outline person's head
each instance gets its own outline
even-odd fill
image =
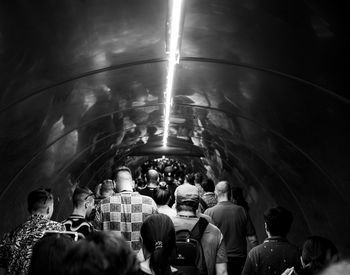
[[[200,184],[203,182],[203,177],[202,173],[198,172],[194,174],[194,182]]]
[[[108,179],[102,182],[100,192],[100,197],[103,198],[107,198],[113,195],[114,193],[114,187],[115,189],[114,182],[112,180]]]
[[[53,194],[52,194],[50,189],[39,188],[39,189],[34,190],[28,194],[27,200],[28,206],[28,211],[32,214],[41,214],[45,216],[49,219],[50,219],[53,213],[54,201]]]
[[[117,192],[126,191],[133,191],[134,186],[134,182],[132,176],[131,170],[127,167],[126,166],[122,166],[122,167],[117,168],[115,172],[115,176],[116,186]]]
[[[215,185],[213,180],[209,178],[207,180],[203,181],[201,185],[204,191],[207,192],[214,192],[215,190]]]
[[[145,257],[150,256],[150,268],[156,275],[171,274],[169,259],[175,248],[176,244],[175,231],[173,223],[171,219],[167,215],[163,214],[154,214],[147,217],[143,223],[141,227],[141,239],[144,253]]]
[[[65,275],[113,275],[136,275],[138,271],[139,267],[135,254],[128,243],[114,231],[98,231],[100,232],[95,232],[89,235],[87,239],[80,240],[78,243],[67,252],[64,259]]]
[[[169,202],[171,197],[171,193],[167,186],[166,182],[162,181],[163,182],[160,182],[158,187],[155,189],[154,193],[153,198],[157,205],[167,205]]]
[[[320,271],[331,263],[338,261],[339,258],[338,251],[334,244],[329,240],[323,237],[317,236],[310,236],[305,242],[303,246],[301,259],[303,267],[312,271],[312,274],[318,274]]]
[[[218,201],[228,201],[230,198],[231,191],[229,182],[227,181],[219,181],[215,187],[215,193],[218,199]]]
[[[291,227],[293,221],[293,217],[292,213],[288,210],[280,206],[276,206],[278,207],[273,207],[266,210],[264,213],[265,228],[268,234],[272,236],[277,236],[286,237]]]
[[[175,191],[176,209],[179,213],[179,211],[189,211],[195,213],[196,213],[197,210],[199,205],[199,192],[197,187],[188,183],[181,184]]]
[[[166,181],[168,183],[172,183],[174,179],[173,169],[172,166],[166,166],[164,169],[164,181]]]
[[[153,169],[149,169],[146,174],[146,178],[148,186],[149,185],[158,185],[159,177],[159,175],[157,171]]]
[[[81,187],[77,186],[73,193],[72,200],[74,209],[77,209],[83,212],[85,212],[85,217],[89,216],[94,206],[94,194],[89,188],[85,187]]]
[[[188,173],[187,175],[186,173],[185,179],[185,183],[190,183],[188,184],[194,185],[195,183],[195,177],[194,173]]]
[[[32,256],[28,275],[44,274],[59,275],[63,274],[63,259],[65,252],[75,244],[72,238],[60,233],[56,233],[56,234],[45,236],[36,243],[33,248]]]
[[[330,265],[329,267],[325,268],[325,270],[318,275],[349,275],[350,273],[350,261],[349,259],[347,260],[343,260],[339,262],[331,264]]]

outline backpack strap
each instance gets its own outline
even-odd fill
[[[199,201],[204,210],[206,210],[208,207],[207,203],[205,202],[203,198],[199,197]]]
[[[198,241],[200,241],[205,230],[209,222],[204,218],[202,217],[201,216],[193,228],[190,233],[190,236]]]

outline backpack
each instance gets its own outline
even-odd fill
[[[187,230],[182,230],[176,231],[176,250],[174,254],[171,259],[171,265],[188,275],[196,274],[201,275],[207,275],[208,273],[202,246],[201,241],[202,236],[209,222],[204,218],[200,217],[198,221],[195,225],[191,231]]]

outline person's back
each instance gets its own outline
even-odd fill
[[[236,205],[229,200],[230,188],[228,181],[220,181],[215,188],[215,193],[218,199],[218,204],[206,210],[205,213],[210,216],[221,231],[224,237],[228,260],[228,274],[236,274],[242,271],[245,261],[247,253],[247,238],[251,241],[252,245],[256,245],[255,230],[251,227],[244,209],[240,206]]]
[[[290,229],[293,218],[291,213],[287,210],[281,207],[269,208],[264,214],[265,227],[268,238],[261,244],[253,248],[248,254],[242,273],[242,275],[257,274],[265,274],[270,275],[277,274],[281,274],[289,267],[294,266],[296,270],[300,271],[300,264],[299,262],[300,254],[299,248],[288,242],[286,236]]]
[[[142,195],[147,196],[148,196],[154,199],[154,192],[157,187],[159,183],[159,175],[157,171],[153,169],[149,169],[146,174],[146,176],[147,186],[144,188],[137,191]]]
[[[130,170],[126,167],[122,167],[117,170],[116,177],[116,183],[118,191],[119,192],[108,198],[103,199],[98,207],[95,219],[95,223],[100,230],[112,230],[118,232],[119,235],[123,236],[133,249],[137,251],[141,248],[140,239],[140,229],[143,222],[146,217],[154,213],[157,213],[157,206],[151,197],[141,195],[137,192],[133,192],[133,183]]]
[[[255,234],[255,231],[251,230],[247,228],[247,217],[243,208],[234,204],[229,201],[219,203],[213,207],[206,210],[204,214],[206,214],[210,216],[223,234],[227,252],[228,257],[246,257],[247,252],[247,248],[246,237]]]
[[[72,198],[73,206],[73,211],[71,215],[66,219],[62,221],[67,231],[77,232],[82,234],[85,238],[89,234],[94,231],[94,227],[87,219],[91,213],[94,206],[94,193],[89,189],[85,187],[83,188],[78,186],[74,191]]]
[[[205,229],[200,242],[202,245],[208,274],[227,274],[227,258],[226,251],[223,239],[223,236],[218,228],[210,222]],[[172,218],[176,232],[180,230],[187,230],[191,231],[199,220],[199,217],[195,214],[199,204],[199,193],[196,186],[185,183],[176,189],[176,203],[177,217]]]
[[[53,195],[49,190],[43,189],[38,189],[31,192],[28,196],[28,209],[31,215],[27,221],[20,225],[13,231],[5,236],[0,245],[0,268],[7,269],[7,274],[27,274],[31,259],[33,246],[43,237],[46,230],[52,230],[63,231],[65,230],[64,226],[60,223],[50,220],[53,212]]]
[[[208,274],[215,274],[215,266],[217,259],[219,262],[226,262],[227,260],[223,237],[219,229],[214,225],[209,223],[203,234],[201,241],[207,268],[208,270]],[[199,219],[198,217],[189,217],[177,216],[172,218],[176,232],[180,230],[187,230],[191,231],[197,223]]]

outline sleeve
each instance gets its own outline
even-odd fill
[[[92,223],[94,228],[99,229],[97,230],[102,230],[102,215],[101,204],[100,202],[96,208],[96,211],[94,219]]]
[[[253,267],[252,254],[252,249],[248,254],[248,255],[245,262],[241,275],[250,275],[255,274],[254,271]]]
[[[247,232],[247,236],[251,236],[256,235],[256,233],[255,228],[250,217],[249,213],[246,213],[247,219],[247,223],[246,228]]]
[[[152,198],[152,214],[158,214],[159,213],[158,208],[156,204]]]
[[[0,242],[0,268],[8,269],[7,268],[8,258],[9,248],[10,238],[10,234],[8,233],[6,233],[3,237],[1,241]]]
[[[216,256],[216,263],[226,263],[228,262],[226,250],[225,244],[223,240],[223,236],[220,231],[220,240],[219,245]]]

